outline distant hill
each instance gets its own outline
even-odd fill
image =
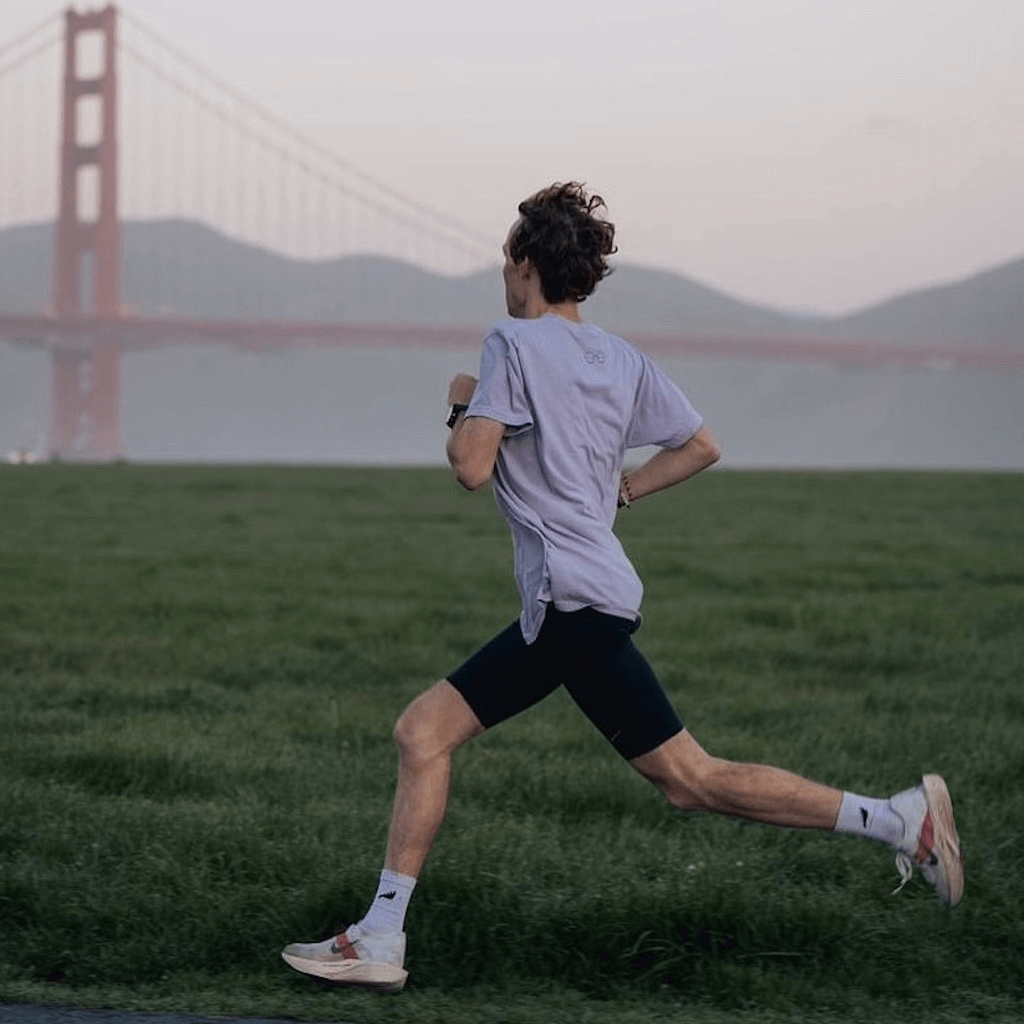
[[[733,336],[775,338],[806,334],[806,322],[777,310],[740,301],[688,278],[671,272],[621,263],[586,303],[586,315],[612,330],[689,334],[716,337]]]
[[[957,283],[933,287],[905,294],[846,316],[831,319],[819,325],[825,334],[857,338],[869,338],[892,343],[943,343],[977,347],[1024,349],[1024,258],[982,272]]]
[[[52,242],[53,230],[51,225],[30,225],[0,230],[0,313],[38,313],[47,309],[52,301]]]
[[[295,260],[229,238],[196,222],[172,221],[128,222],[124,228],[124,302],[131,311],[209,317],[265,317],[365,323],[379,322],[484,326],[504,313],[501,280],[496,268],[452,279],[397,260],[365,255],[318,262]],[[614,330],[749,338],[810,337],[878,340],[893,343],[953,343],[979,347],[1024,348],[1024,263],[1024,258],[959,282],[907,294],[843,317],[812,319],[737,300],[679,274],[621,263],[586,306],[587,315]],[[36,312],[49,308],[53,230],[49,224],[0,230],[0,312]]]
[[[126,223],[122,237],[124,275],[121,287],[124,305],[132,312],[210,317],[265,317],[324,321],[483,324],[492,321],[501,298],[500,283],[493,274],[477,274],[455,279],[440,276],[403,262],[375,256],[349,256],[321,262],[294,260],[230,238],[202,225],[183,221]],[[51,306],[52,226],[36,225],[0,231],[0,310],[8,312],[38,312]]]

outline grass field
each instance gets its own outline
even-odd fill
[[[318,939],[363,914],[380,866],[395,772],[390,723],[406,702],[517,614],[507,533],[487,495],[463,495],[445,472],[429,470],[44,466],[0,468],[0,999],[355,1022],[742,1021],[1018,1021],[1024,1016],[1024,483],[1022,475],[714,473],[630,509],[619,530],[648,587],[640,642],[698,739],[721,756],[772,762],[860,793],[887,794],[939,769],[952,788],[967,857],[967,896],[955,912],[941,907],[920,879],[891,899],[897,877],[889,851],[875,843],[674,813],[613,753],[561,693],[457,754],[451,811],[411,907],[407,992],[392,998],[323,988],[285,968],[278,952],[289,941]]]

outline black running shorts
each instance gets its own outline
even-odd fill
[[[529,708],[563,685],[576,703],[623,757],[630,760],[650,751],[682,730],[683,725],[649,664],[630,639],[638,624],[588,608],[573,612],[563,612],[550,604],[536,642],[527,646],[517,620],[447,677],[487,729]]]

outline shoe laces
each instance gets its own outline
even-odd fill
[[[913,876],[913,862],[910,856],[906,853],[902,851],[897,851],[895,861],[896,865],[901,877],[899,885],[889,894],[894,896],[900,893]]]

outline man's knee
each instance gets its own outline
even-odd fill
[[[707,754],[685,729],[655,750],[634,760],[633,766],[660,790],[670,805],[679,810],[690,811],[706,810],[713,806],[714,778],[719,760]]]
[[[392,733],[402,758],[412,761],[426,761],[449,754],[466,740],[483,729],[459,693],[446,680],[442,680],[413,700],[397,719]]]
[[[434,745],[432,739],[437,730],[429,705],[424,699],[427,694],[422,694],[409,704],[396,720],[393,731],[393,738],[402,756],[414,758],[429,756],[429,750]]]
[[[665,785],[661,787],[666,800],[676,809],[683,811],[700,811],[712,809],[714,805],[713,795],[714,787],[713,781],[716,759],[704,754],[703,758],[677,766]]]

